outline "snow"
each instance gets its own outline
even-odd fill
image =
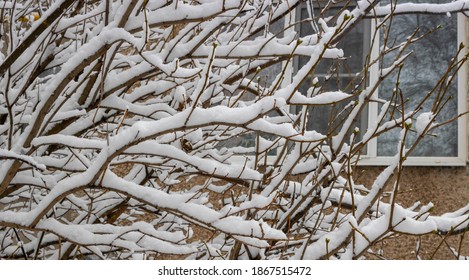
[[[330,252],[329,250],[338,246],[346,240],[353,226],[357,227],[356,226],[356,222],[353,217],[349,217],[349,221],[345,222],[343,226],[331,232],[320,237],[313,245],[309,246],[304,250],[304,254],[303,259],[307,259],[312,260],[319,259],[326,256]],[[303,253],[302,250],[298,250],[293,259],[299,259]]]
[[[101,149],[105,147],[105,141],[101,140],[87,139],[79,138],[74,136],[66,135],[52,135],[50,136],[44,136],[35,138],[32,142],[33,147],[34,146],[46,145],[51,144],[59,144],[77,148],[88,149]]]
[[[395,14],[406,13],[413,13],[420,12],[418,13],[439,14],[445,14],[453,12],[461,11],[465,9],[469,6],[469,1],[465,0],[457,0],[450,3],[440,3],[436,4],[424,3],[400,3],[394,7],[389,4],[385,6],[378,6],[374,9],[372,13],[381,16],[389,14],[393,10]]]
[[[18,9],[22,9],[23,7],[24,6],[20,3],[13,2],[9,1],[0,1],[0,8],[3,9],[14,9],[12,8]]]
[[[433,124],[432,123],[434,119],[435,115],[431,112],[423,112],[425,113],[421,113],[417,118],[415,124],[415,128],[418,135],[422,135],[423,134],[431,128]]]
[[[157,252],[171,254],[189,254],[198,250],[194,247],[180,246],[165,241],[158,238],[145,236],[141,233],[132,234],[132,232],[137,230],[148,234],[148,227],[141,224],[137,223],[128,228],[97,224],[84,227],[76,225],[68,225],[62,224],[54,219],[47,219],[38,224],[39,229],[45,230],[53,232],[78,244],[86,246],[96,246],[102,244],[114,244],[112,246],[123,247],[133,252],[140,252],[145,250],[142,248],[148,248]],[[151,235],[159,233],[150,228]]]
[[[328,91],[322,93],[318,95],[316,95],[310,98],[306,97],[298,92],[294,94],[290,101],[292,105],[300,105],[298,104],[305,105],[309,104],[314,105],[320,105],[333,104],[344,100],[351,97],[351,95],[340,91]]]
[[[18,159],[31,165],[38,169],[43,171],[46,170],[46,166],[43,164],[38,163],[35,159],[29,156],[24,155],[20,155],[12,151],[1,149],[0,150],[0,160],[9,159]]]

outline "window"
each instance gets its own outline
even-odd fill
[[[360,72],[364,63],[366,54],[369,52],[370,46],[369,33],[370,35],[370,21],[366,19],[362,21],[341,40],[337,47],[343,49],[344,53],[344,59],[333,60],[331,59],[321,59],[320,63],[315,69],[314,77],[317,78],[321,86],[322,90],[329,91],[341,90],[350,93],[363,77]],[[334,133],[340,126],[340,115],[348,113],[344,107],[351,102],[345,101],[338,104],[328,106],[310,107],[308,113],[310,120],[307,125],[307,129],[313,129],[324,134]],[[295,28],[301,37],[313,34],[316,27],[315,19],[319,13],[319,9],[313,9],[313,11],[307,11],[311,8],[304,2],[296,11],[296,19],[303,22]],[[310,58],[302,56],[295,58],[294,65],[295,72],[307,63]],[[365,131],[367,126],[367,117],[368,113],[364,112],[356,125],[361,131]],[[343,7],[339,6],[333,6],[326,11],[325,17],[337,15]],[[313,87],[311,77],[300,87],[300,92],[306,94],[308,89]],[[314,21],[307,21],[312,16]]]
[[[395,42],[401,42],[411,34],[419,26],[422,34],[436,28],[438,29],[408,48],[414,52],[406,61],[399,77],[399,88],[409,109],[418,105],[424,94],[430,91],[446,71],[446,68],[456,52],[460,42],[466,42],[465,20],[463,15],[450,15],[407,14],[393,17],[392,23],[386,22],[389,29],[386,39],[386,46],[390,46]],[[349,93],[358,88],[351,88],[363,77],[359,74],[367,54],[377,58],[385,37],[381,29],[378,40],[371,44],[371,34],[375,24],[372,20],[364,20],[342,40],[347,45],[339,45],[344,51],[344,59],[333,61],[323,60],[314,73],[326,90],[341,90]],[[467,156],[466,139],[466,119],[462,118],[436,129],[418,145],[406,162],[409,165],[465,165]],[[383,134],[369,143],[360,162],[364,165],[384,165],[397,153],[398,129]],[[447,91],[452,98],[442,100],[447,103],[436,122],[443,122],[455,117],[465,111],[466,99],[466,72],[463,67]],[[345,103],[333,106],[310,109],[308,129],[314,129],[322,133],[333,133],[340,125],[340,112],[344,110]],[[296,20],[301,22],[297,29],[302,37],[314,33],[315,24],[314,17],[319,11],[315,9],[309,12],[307,3],[302,3],[295,12]],[[381,104],[372,102],[355,125],[365,132],[368,124],[376,121]],[[375,97],[389,98],[395,87],[398,73],[394,71],[381,85]],[[379,65],[370,68],[367,84],[379,78]],[[380,62],[382,68],[389,66],[395,53],[390,52]],[[421,112],[429,111],[434,100],[430,98],[421,104]],[[307,62],[307,58],[299,58],[293,63],[294,72]],[[300,90],[304,95],[311,86],[312,81],[307,81]],[[407,139],[408,143],[415,141],[416,132],[412,129]],[[343,7],[338,6],[330,9],[332,15]],[[447,1],[425,0],[424,2],[442,3]],[[388,5],[389,1],[382,1],[382,5]]]
[[[392,24],[386,23],[390,31],[387,35],[387,47],[391,46],[393,42],[401,42],[419,27],[419,35],[442,26],[418,42],[412,44],[408,51],[412,50],[413,54],[407,59],[399,79],[399,86],[408,108],[415,106],[425,93],[431,90],[443,74],[461,42],[467,45],[465,16],[457,14],[450,15],[406,14],[394,16]],[[376,22],[372,19],[364,19],[337,45],[344,50],[344,59],[323,59],[315,70],[314,77],[318,79],[324,90],[341,90],[348,93],[361,89],[377,80],[380,74],[380,69],[389,66],[394,54],[390,53],[378,64],[374,64],[365,75],[361,71],[368,55],[373,59],[378,57],[385,37],[382,31],[378,32],[377,38],[373,38]],[[466,165],[467,155],[467,122],[464,116],[431,132],[417,147],[406,161],[405,165],[426,166],[459,166]],[[301,3],[292,14],[268,27],[273,34],[280,32],[288,34],[293,22],[301,22],[294,27],[301,38],[315,33],[319,11],[319,6],[324,7],[325,1],[309,1],[314,5],[310,11],[307,1]],[[372,139],[364,149],[359,165],[386,165],[397,152],[397,145],[399,130],[395,129]],[[346,114],[348,101],[330,106],[317,106],[309,108],[307,129],[332,135],[340,129],[341,121],[340,116]],[[448,103],[436,121],[444,122],[466,111],[467,93],[467,74],[466,67],[462,67],[449,88],[450,99],[444,101]],[[290,65],[280,62],[260,72],[259,77],[263,86],[270,86],[284,67],[287,71],[282,83],[287,85],[295,73],[308,61],[308,57],[296,57]],[[378,114],[381,108],[381,103],[371,102],[354,125],[359,128],[361,135],[365,133],[369,125],[377,121]],[[222,146],[245,146],[245,150],[240,149],[240,163],[245,161],[244,155],[254,154],[253,146],[258,135],[251,133],[229,140]],[[396,84],[397,72],[395,71],[383,82],[373,98],[388,99]],[[329,8],[325,16],[333,16],[345,7],[339,3]],[[299,89],[305,95],[313,83],[313,79],[307,79]],[[412,2],[441,3],[451,2],[451,0],[412,0]],[[421,112],[429,111],[433,100],[428,100],[422,104]],[[407,138],[407,143],[415,141],[415,128]],[[380,5],[388,5],[391,0],[382,0]],[[290,108],[292,112],[298,112],[299,108]],[[399,4],[410,1],[400,0]],[[261,136],[268,139],[268,135]],[[270,154],[275,153],[273,149]]]

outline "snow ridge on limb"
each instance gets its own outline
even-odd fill
[[[392,13],[396,15],[403,14],[415,14],[419,13],[430,14],[443,14],[459,12],[465,11],[469,10],[469,1],[465,0],[457,0],[450,3],[433,4],[435,3],[402,3],[395,5],[389,4],[385,6],[378,6],[373,10],[372,14],[378,16],[384,16],[388,15]]]

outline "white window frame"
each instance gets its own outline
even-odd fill
[[[412,156],[408,157],[404,164],[408,166],[466,166],[468,156],[467,137],[467,117],[464,115],[457,120],[458,138],[457,156],[453,157]],[[378,149],[377,138],[373,138],[369,143],[366,155],[362,155],[358,165],[371,166],[387,165],[391,163],[393,157],[377,156]],[[468,73],[467,69],[468,65],[466,64],[458,71],[457,84],[458,110],[457,114],[461,114],[467,111]],[[461,59],[468,51],[467,44],[468,40],[467,35],[467,21],[465,16],[458,12],[457,17],[457,45],[462,42],[465,46],[464,50],[460,53],[458,58]],[[369,124],[375,121],[378,115],[378,104],[373,102],[369,106],[368,122]],[[370,84],[374,83],[379,77],[379,65],[375,64],[370,69]],[[373,45],[371,56],[375,58],[379,56],[379,37],[377,43]],[[375,21],[371,21],[371,30],[375,29]],[[379,91],[376,91],[374,98],[379,95]]]

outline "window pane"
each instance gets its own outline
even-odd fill
[[[322,59],[322,60],[315,70],[316,74],[326,74],[334,67],[338,66],[339,72],[343,74],[354,74],[361,71],[363,67],[364,55],[364,50],[368,48],[369,42],[365,41],[365,25],[369,24],[369,20],[364,20],[356,26],[338,43],[337,47],[343,49],[344,53],[344,59],[341,59],[338,65],[331,59]],[[314,34],[312,23],[308,21],[300,23],[299,32],[301,37]],[[297,14],[302,21],[309,18],[309,15],[306,4],[303,4]],[[341,8],[337,7],[338,8],[330,8],[325,16],[336,15],[340,12]],[[303,66],[309,61],[309,57],[299,57],[299,67]],[[319,11],[315,9],[315,16],[319,16]],[[317,17],[313,21],[317,23]]]
[[[338,43],[337,47],[344,51],[344,58],[340,59],[322,59],[316,68],[313,76],[319,79],[319,84],[321,87],[321,92],[339,90],[350,93],[363,77],[358,75],[363,68],[364,59],[369,49],[369,20],[363,20],[356,26]],[[351,99],[334,105],[319,106],[309,107],[308,112],[307,130],[315,130],[323,134],[336,132],[341,126],[341,122],[347,115],[348,110],[344,108],[351,103]],[[299,32],[301,37],[314,34],[313,24],[317,22],[319,14],[319,9],[314,10],[313,22],[303,20],[310,18],[307,8],[307,4],[303,3],[297,13],[297,17],[302,22],[299,26]],[[362,116],[354,126],[359,127],[362,132],[366,131],[367,119],[367,110],[364,110]],[[299,57],[294,63],[295,72],[303,66],[309,61],[310,57]],[[310,77],[298,89],[305,95],[307,91],[312,86]],[[325,16],[331,16],[338,15],[343,7],[337,6],[329,9]]]
[[[263,87],[267,87],[271,86],[274,81],[277,77],[282,71],[282,62],[278,62],[260,71],[259,76],[259,82]],[[285,27],[285,19],[283,18],[269,25],[269,32],[273,34],[278,38],[283,37],[283,31]],[[264,34],[259,34],[259,36],[264,36]],[[267,59],[270,60],[272,59]]]
[[[420,27],[420,35],[440,25],[442,27],[425,38],[412,45],[408,50],[412,50],[413,54],[406,61],[400,75],[399,87],[406,101],[405,108],[411,110],[415,108],[426,94],[431,91],[438,81],[446,71],[450,61],[457,52],[457,16],[415,14],[413,15],[402,15],[394,17],[388,42],[402,42],[418,27]],[[433,131],[431,135],[419,143],[411,156],[443,156],[452,157],[457,156],[457,122],[453,122]],[[396,129],[380,136],[378,140],[378,156],[391,156],[397,154],[397,143],[400,132]],[[436,121],[441,122],[457,116],[457,82],[455,78],[447,95],[452,97]],[[380,88],[379,96],[389,99],[395,86],[397,75],[397,71],[385,80]],[[431,111],[432,106],[436,93],[424,103],[421,112]],[[387,67],[393,61],[394,53],[384,58],[383,67]],[[414,143],[416,136],[415,131],[411,131],[406,143]],[[425,2],[441,3],[446,1],[426,1]]]
[[[216,148],[230,148],[237,147],[248,148],[246,149],[240,149],[236,152],[245,155],[255,155],[255,146],[257,135],[255,132],[247,132],[245,133],[219,142]],[[260,84],[260,86],[266,90],[269,90],[278,75],[282,72],[283,62],[281,61],[272,64],[268,67],[262,69],[256,76],[260,79],[255,79],[254,74],[249,75],[249,78]],[[283,32],[285,25],[285,19],[281,18],[268,26],[269,37],[274,35],[278,38],[283,37]],[[258,96],[248,91],[244,91],[239,100],[249,102],[258,99]],[[243,60],[243,63],[268,62],[272,62],[271,57],[263,59],[256,59],[256,61],[247,62]],[[261,133],[259,136],[269,140],[275,140],[275,137],[269,134]],[[266,29],[253,35],[252,39],[265,36]],[[269,155],[276,155],[276,148],[269,150]],[[268,116],[279,116],[278,112],[271,112]],[[233,100],[236,99],[240,91],[236,91]],[[268,94],[265,92],[261,92],[261,94]]]

